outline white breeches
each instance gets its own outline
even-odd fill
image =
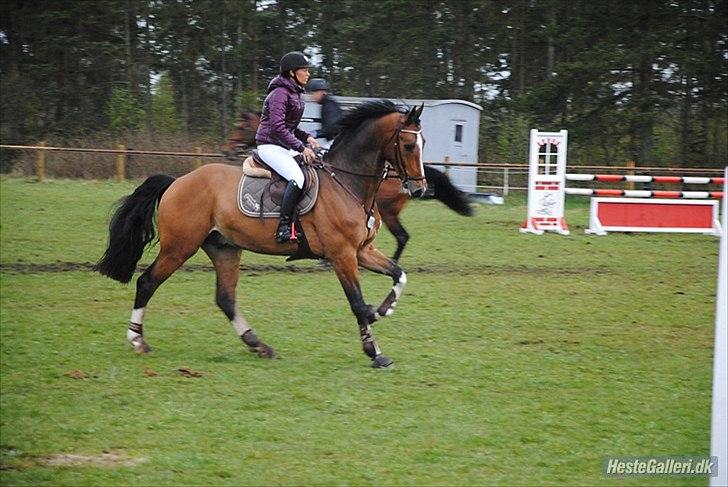
[[[304,182],[304,175],[297,163],[293,157],[299,154],[298,152],[272,144],[264,144],[258,146],[257,150],[259,155],[263,160],[267,164],[277,172],[284,178],[289,181],[291,180],[295,181],[299,188],[303,188]]]

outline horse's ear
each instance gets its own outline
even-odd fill
[[[414,108],[410,108],[406,114],[405,119],[405,124],[407,125],[411,124],[411,119],[412,121],[413,114],[416,108],[412,107]]]
[[[424,106],[423,102],[420,107],[414,107],[407,113],[406,122],[407,125],[420,125],[420,117],[422,113]]]
[[[424,101],[419,108],[420,109],[415,109],[416,115],[415,117],[418,124],[420,123],[420,118],[422,114],[424,107]]]

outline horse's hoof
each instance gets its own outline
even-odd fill
[[[380,319],[381,319],[381,315],[377,309],[374,306],[370,305],[366,305],[368,306],[367,313],[367,318],[368,324],[372,324]]]
[[[274,350],[270,347],[264,344],[260,345],[262,346],[257,347],[256,352],[259,358],[267,358],[272,359],[276,357],[276,354]]]
[[[371,366],[374,368],[391,368],[394,366],[394,362],[388,357],[384,355],[380,354],[373,359]]]
[[[395,309],[395,305],[393,305],[389,307],[380,307],[377,312],[378,315],[382,317],[388,317],[392,315],[394,313]]]
[[[152,348],[142,339],[138,339],[140,340],[136,340],[132,343],[134,350],[134,352],[138,354],[143,354],[148,353],[152,351]]]

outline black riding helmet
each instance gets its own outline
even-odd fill
[[[309,93],[316,91],[329,91],[329,87],[327,83],[324,79],[320,78],[314,78],[309,81],[306,88]]]
[[[307,57],[301,52],[297,51],[293,51],[286,54],[281,58],[280,63],[280,73],[285,74],[292,70],[310,67],[309,61]]]

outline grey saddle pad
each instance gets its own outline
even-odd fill
[[[240,181],[238,193],[238,206],[242,213],[251,217],[276,218],[280,217],[280,206],[279,202],[274,202],[271,198],[271,191],[268,189],[272,179],[267,178],[262,178],[243,175]],[[319,182],[316,170],[309,170],[306,175],[307,179],[311,181],[303,196],[298,204],[297,209],[299,215],[305,214],[311,210],[315,203],[318,195]]]

